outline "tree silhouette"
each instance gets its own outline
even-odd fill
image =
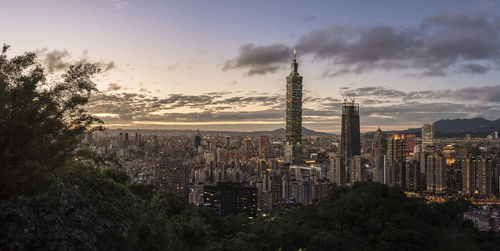
[[[0,58],[0,198],[7,198],[19,194],[34,194],[46,185],[51,176],[71,157],[84,132],[93,125],[101,123],[99,119],[88,112],[85,108],[91,94],[97,91],[96,86],[91,78],[100,71],[98,64],[85,64],[73,65],[61,76],[49,81],[45,71],[37,61],[36,55],[31,52],[27,52],[22,55],[8,58],[7,53],[9,46],[4,44]]]

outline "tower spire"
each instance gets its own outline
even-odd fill
[[[298,65],[296,59],[296,49],[294,49],[293,54],[293,60],[291,65],[292,71],[291,75],[292,74],[295,75],[298,75]]]

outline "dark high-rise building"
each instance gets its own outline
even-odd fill
[[[230,215],[240,213],[244,213],[251,217],[255,217],[257,214],[257,188],[244,186],[239,182],[218,182],[216,186],[212,185],[208,185],[204,186],[204,203],[211,204],[217,208],[218,213],[225,215]]]
[[[197,133],[194,138],[194,145],[195,149],[197,149],[199,145],[200,147],[201,143],[201,138],[199,130],[197,130]]]
[[[261,157],[265,157],[269,155],[270,141],[270,140],[268,136],[260,136],[259,139],[259,156]]]
[[[406,189],[409,191],[417,192],[421,190],[422,186],[421,185],[420,164],[418,160],[419,159],[414,158],[408,161],[407,162],[405,167],[406,169],[406,179],[405,177]]]
[[[230,136],[226,136],[225,139],[225,147],[226,149],[230,149],[231,148],[231,144],[230,140],[231,142],[231,138]]]
[[[388,143],[388,148],[387,155],[390,161],[403,160],[405,160],[406,156],[406,139],[404,135],[405,134],[398,135],[400,134],[394,134],[389,138]]]
[[[406,155],[406,140],[404,134],[398,135],[400,134],[394,134],[389,138],[388,143],[388,148],[387,155],[390,167],[389,170],[389,185],[398,185],[401,187],[405,187],[405,178],[406,176],[405,171],[406,171],[405,167],[406,161],[405,163]]]
[[[433,147],[434,145],[435,140],[434,139],[434,125],[431,123],[427,123],[423,125],[422,130],[422,150],[425,151],[429,147]]]
[[[348,159],[348,169],[349,171],[348,178],[351,184],[351,185],[355,182],[361,182],[365,181],[365,170],[364,166],[362,162],[361,156],[356,156]]]
[[[187,201],[189,194],[189,179],[190,167],[181,160],[174,159],[170,159],[166,157],[162,157],[157,165],[153,168],[154,182],[155,188],[159,190],[163,190],[168,191]]]
[[[419,185],[421,189],[425,189],[427,185],[426,175],[427,173],[427,158],[429,154],[424,152],[418,152],[416,153],[415,153],[414,157],[418,162],[420,166],[419,171],[420,169],[420,183]]]
[[[355,156],[360,155],[361,148],[360,143],[360,134],[359,105],[353,101],[349,102],[345,100],[342,106],[341,143],[341,154],[344,159],[343,164],[346,165],[348,158]]]
[[[439,153],[436,152],[431,154],[427,158],[427,162],[426,185],[426,191],[434,193],[444,193],[446,190],[446,158]]]
[[[341,164],[343,160],[340,155],[334,154],[336,155],[331,156],[330,161],[330,167],[331,167],[328,173],[328,178],[330,182],[335,183],[339,186],[344,186],[346,182],[346,175],[345,166]]]
[[[411,158],[414,154],[414,150],[416,145],[416,135],[412,134],[405,134],[406,146],[406,155],[407,159]]]
[[[496,165],[494,159],[489,156],[484,155],[480,156],[468,155],[462,163],[462,174],[463,180],[462,185],[463,193],[467,195],[471,195],[475,194],[483,196],[488,196],[492,194],[498,192],[498,188],[494,184],[494,170]]]
[[[379,127],[375,134],[372,143],[372,154],[374,161],[374,168],[373,181],[376,182],[383,183],[384,181],[384,156],[387,152],[387,141],[385,138],[383,133]]]
[[[286,134],[285,157],[285,162],[294,165],[299,165],[303,163],[302,134],[302,78],[297,71],[298,69],[298,65],[296,61],[296,52],[294,49],[294,54],[293,61],[291,65],[291,73],[287,76],[286,95]]]

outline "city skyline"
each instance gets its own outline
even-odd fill
[[[232,0],[4,0],[0,9],[0,138],[0,250],[380,250],[496,250],[500,245],[500,24],[500,1],[476,0],[409,1],[273,0],[236,1]]]
[[[387,9],[365,1],[354,3],[320,1],[313,5],[287,1],[239,3],[224,1],[186,3],[150,1],[89,1],[84,3],[69,1],[8,1],[0,12],[0,26],[7,40],[0,41],[12,46],[9,55],[16,55],[23,51],[35,51],[48,72],[56,76],[71,62],[100,62],[104,71],[97,80],[100,92],[92,98],[90,110],[102,117],[107,127],[115,128],[228,130],[243,131],[270,130],[285,127],[285,91],[283,80],[294,47],[298,50],[301,73],[304,77],[303,124],[305,128],[326,132],[340,133],[341,102],[340,90],[359,101],[361,132],[375,131],[379,126],[385,131],[418,127],[422,124],[442,119],[481,117],[496,119],[500,117],[499,104],[500,21],[497,2],[443,1],[439,3],[409,3],[404,5],[395,1],[383,1]],[[10,26],[8,21],[22,16],[17,26]],[[58,22],[61,17],[69,22]]]

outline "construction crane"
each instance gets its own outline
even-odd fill
[[[345,95],[344,94],[340,89],[340,93],[344,101],[344,103],[347,103],[347,100],[350,99],[352,103],[355,103],[355,99],[352,97]]]
[[[347,98],[346,97],[342,92],[340,89],[340,93],[344,101],[345,104],[347,102]]]

